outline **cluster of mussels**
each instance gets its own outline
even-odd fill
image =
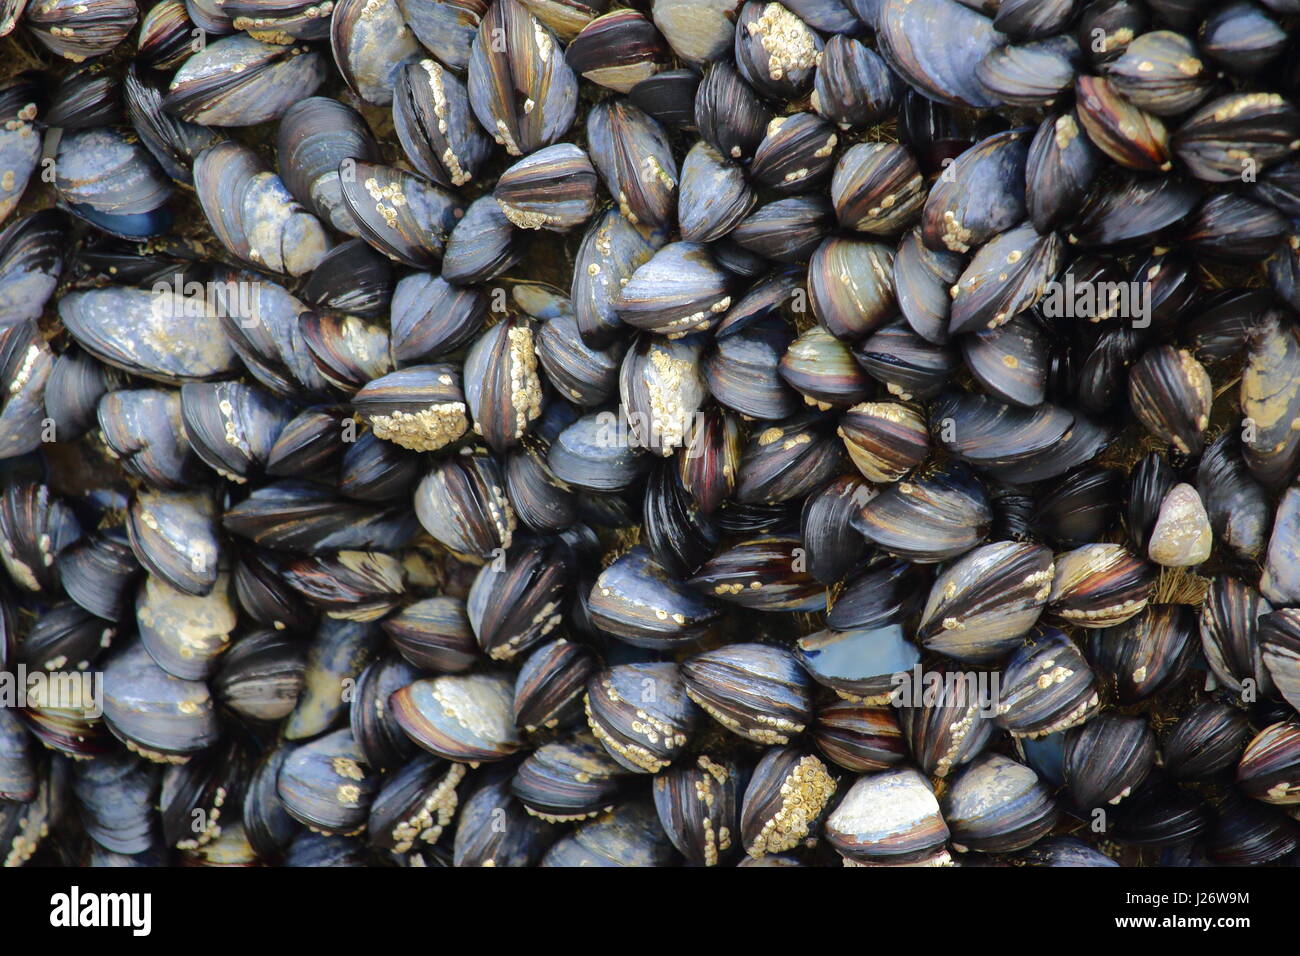
[[[608,10],[604,0],[160,0],[0,0],[0,858],[9,863],[284,865],[1246,865],[1300,862],[1300,238],[1300,0],[645,0]]]

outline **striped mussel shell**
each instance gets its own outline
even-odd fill
[[[1116,469],[1088,466],[1073,472],[1040,499],[1030,518],[1033,529],[1057,546],[1065,548],[1078,546],[1101,539],[1114,523],[1118,513],[1124,475]]]
[[[688,696],[727,730],[750,741],[767,745],[786,745],[806,729],[813,716],[812,685],[791,652],[768,645],[739,643],[688,658],[681,666],[681,675]]]
[[[280,45],[263,42],[242,32],[216,39],[188,58],[175,73],[163,103],[164,110],[188,122],[206,126],[253,126],[280,118],[294,105],[311,96],[326,78],[327,68],[323,55],[307,46]]]
[[[833,228],[835,215],[829,201],[821,193],[805,193],[797,196],[774,200],[754,210],[732,230],[729,238],[744,252],[764,259],[787,263],[806,262]]]
[[[27,8],[23,21],[36,39],[52,53],[76,63],[111,52],[129,35],[139,19],[139,8],[134,0],[92,0],[88,3],[65,0],[37,0]]]
[[[1025,192],[1025,172],[1029,143],[1029,130],[1015,129],[988,137],[964,152],[948,166],[930,191],[923,209],[920,226],[923,240],[928,249],[966,254],[1022,221],[1026,215]]]
[[[700,715],[687,694],[678,666],[671,663],[636,663],[615,666],[590,675],[583,700],[588,724],[595,736],[619,765],[634,773],[659,773],[680,757],[690,742]]]
[[[222,572],[208,594],[199,596],[180,591],[156,575],[148,575],[138,594],[136,604],[136,621],[141,642],[160,667],[183,680],[205,680],[213,674],[231,643],[237,620],[237,609],[231,597],[229,575]]]
[[[365,827],[372,802],[380,786],[380,777],[368,766],[349,729],[344,728],[299,746],[290,751],[279,771],[277,779],[277,793],[288,814],[308,827],[326,834],[351,834],[359,832]]]
[[[507,678],[493,674],[481,673],[464,675],[446,675],[418,680],[394,693],[388,701],[396,720],[406,734],[423,749],[438,756],[461,763],[489,762],[504,759],[520,748],[521,740],[514,724],[512,710],[513,689]]]
[[[733,760],[702,753],[692,759],[668,768],[653,778],[654,801],[661,825],[674,846],[693,866],[716,866],[730,861],[740,847],[738,809],[746,776]]]
[[[119,528],[110,528],[84,537],[65,548],[56,559],[61,584],[68,597],[95,616],[110,621],[121,621],[130,609],[131,586],[141,567],[126,534]]]
[[[135,641],[115,652],[103,665],[103,714],[108,727],[131,750],[155,762],[182,763],[214,744],[219,733],[214,699],[205,683],[178,679],[160,668],[140,641]]]
[[[964,554],[983,540],[991,526],[992,513],[984,488],[972,472],[958,461],[890,485],[863,507],[855,524],[865,537],[883,551],[904,559],[921,563],[938,563]]]
[[[1122,623],[1142,611],[1153,595],[1157,577],[1155,567],[1134,555],[1121,544],[1094,543],[1056,555],[1055,573],[1048,601],[1047,616],[1068,624],[1089,628],[1111,627]]]
[[[927,566],[878,557],[860,566],[857,572],[845,580],[827,614],[827,624],[834,630],[870,629],[907,620],[917,613],[928,591],[931,576]]]
[[[664,246],[638,268],[618,292],[612,304],[623,322],[644,330],[670,336],[681,336],[693,331],[707,331],[713,327],[732,303],[729,274],[719,266],[707,247],[699,243],[675,242]]]
[[[35,76],[29,73],[20,75],[0,84],[0,158],[5,164],[5,168],[13,173],[12,182],[8,177],[0,182],[0,223],[4,222],[17,206],[41,157],[42,151],[42,139],[34,122],[43,108],[42,86]]]
[[[415,513],[426,531],[452,551],[488,560],[498,548],[509,549],[516,526],[516,516],[505,493],[503,479],[496,461],[485,454],[456,455],[438,463],[421,481],[415,492]]]
[[[1102,154],[1081,131],[1076,110],[1071,110],[1047,118],[1040,124],[1030,144],[1025,166],[1026,174],[1025,198],[1029,219],[1040,232],[1061,226],[1073,218],[1083,204],[1103,163]]]
[[[781,3],[750,0],[740,9],[735,33],[734,58],[741,75],[757,92],[778,100],[796,99],[810,92],[818,59],[824,44],[819,34]]]
[[[1028,407],[1006,404],[978,393],[948,392],[934,402],[931,409],[932,429],[938,433],[940,442],[954,455],[975,466],[985,468],[1010,465],[1057,446],[1075,423],[1075,415],[1068,410],[1049,403]]]
[[[479,174],[492,151],[492,141],[479,125],[472,112],[465,82],[435,59],[403,62],[397,73],[393,89],[393,120],[396,134],[405,155],[419,173],[441,186],[459,188]],[[419,4],[420,9],[446,10],[455,6],[450,3]]]
[[[287,717],[295,707],[305,681],[305,649],[300,641],[274,630],[261,630],[245,634],[219,660],[211,685],[214,694],[223,705],[242,717],[254,722],[277,722]]]
[[[900,84],[883,59],[859,40],[845,35],[834,35],[826,43],[817,66],[811,105],[816,112],[843,128],[864,128],[878,122],[892,111],[897,101]]]
[[[407,500],[422,471],[422,463],[418,456],[392,443],[384,441],[371,432],[364,432],[351,443],[347,443],[340,464],[338,487],[341,493],[353,499],[378,502],[403,502]]]
[[[946,845],[950,834],[931,786],[917,770],[911,767],[900,767],[862,776],[849,788],[825,822],[824,832],[829,844],[842,856],[845,866],[948,865],[951,861]]]
[[[1280,94],[1267,92],[1229,93],[1204,104],[1181,123],[1171,138],[1173,153],[1196,179],[1214,182],[1240,181],[1244,168],[1260,172],[1293,152],[1295,139],[1300,135],[1300,112]]]
[[[718,605],[685,582],[675,578],[656,561],[645,546],[636,546],[616,559],[599,574],[590,592],[589,611],[596,626],[630,644],[651,649],[667,649],[691,644],[712,634],[721,616],[721,610]]]
[[[541,412],[543,396],[541,380],[537,373],[535,324],[525,316],[512,316],[484,331],[471,347],[465,359],[463,373],[466,397],[475,433],[482,436],[493,449],[503,452],[521,439]]]
[[[1146,552],[1164,500],[1177,483],[1177,474],[1162,455],[1152,452],[1140,459],[1131,469],[1128,482],[1125,521],[1129,537],[1136,549],[1142,552]]]
[[[510,789],[511,777],[508,773],[493,773],[486,779],[475,777],[475,781],[484,780],[461,801],[453,846],[453,865],[459,867],[522,867],[535,865],[553,838],[553,827],[525,811]]]
[[[979,547],[958,559],[935,580],[917,631],[917,639],[928,649],[963,662],[990,663],[1018,645],[1042,614],[1051,590],[1054,566],[1051,550],[1038,545],[1005,541]]]
[[[1167,129],[1161,120],[1130,102],[1105,77],[1079,76],[1075,84],[1076,111],[1080,124],[1091,141],[1113,161],[1123,167],[1143,172],[1166,172],[1173,168]]]
[[[381,253],[400,263],[418,269],[434,267],[442,258],[453,229],[466,214],[464,205],[457,195],[414,174],[395,167],[359,160],[351,162],[349,173],[340,172],[342,206],[355,222],[358,235]]]
[[[1074,7],[1072,0],[1005,0],[997,6],[992,25],[996,30],[1020,39],[1034,39],[1055,34],[1065,27],[1073,15]]]
[[[28,733],[16,711],[5,707],[0,713],[0,796],[7,802],[28,803],[36,797],[40,783],[36,759],[36,742]]]
[[[797,848],[815,833],[824,812],[836,790],[836,781],[819,758],[794,747],[769,747],[753,769],[743,796],[740,819],[740,834],[747,856],[755,859],[771,854],[780,854]]]
[[[207,148],[196,157],[193,166],[194,186],[208,221],[216,237],[230,253],[250,266],[297,277],[313,270],[329,250],[330,242],[320,221],[297,202],[282,181],[264,168],[260,160],[252,150],[231,140]]]
[[[481,568],[471,587],[466,608],[481,650],[492,660],[508,661],[546,639],[562,621],[568,597],[568,584],[574,573],[572,557],[566,545],[529,540],[496,557]]]
[[[441,262],[441,278],[458,285],[487,282],[511,267],[522,257],[523,252],[519,238],[521,234],[509,220],[493,195],[486,194],[471,202],[452,229],[447,239]]]
[[[371,428],[374,435],[413,451],[435,451],[459,439],[468,431],[466,396],[462,393],[459,367],[450,364],[413,365],[378,377],[365,385],[352,396],[352,407]]]
[[[1248,743],[1237,764],[1236,785],[1246,795],[1267,803],[1286,805],[1300,803],[1300,724],[1290,719],[1266,726]]]
[[[517,675],[514,690],[513,714],[516,726],[531,734],[543,728],[552,729],[577,722],[582,713],[582,699],[589,680],[598,665],[594,655],[589,648],[561,637],[539,647],[528,655]]]
[[[741,427],[736,417],[716,407],[708,407],[698,415],[688,444],[677,453],[677,464],[682,486],[692,497],[705,514],[712,515],[734,491],[743,446]]]
[[[173,184],[153,157],[137,138],[110,127],[71,130],[61,137],[55,159],[55,187],[59,196],[74,214],[110,234],[129,239],[146,239],[166,232],[172,226],[172,213],[167,204],[173,192]]]
[[[227,508],[221,520],[225,529],[262,547],[301,553],[316,553],[339,549],[358,549],[405,546],[417,531],[414,516],[408,508],[367,504],[343,498],[329,488],[303,480],[287,480],[258,487],[238,504]]]
[[[390,347],[394,366],[398,368],[426,363],[459,350],[473,340],[487,319],[489,302],[486,295],[478,288],[453,285],[441,277],[426,273],[412,273],[398,281],[393,291],[390,315]]]
[[[616,97],[602,102],[593,107],[587,118],[587,135],[592,159],[609,193],[614,199],[621,214],[633,224],[652,229],[663,229],[671,226],[678,201],[678,169],[665,131],[661,125],[626,99]]]
[[[588,80],[621,93],[630,93],[637,84],[665,68],[668,57],[667,45],[649,18],[637,10],[619,9],[591,19],[571,41],[565,52],[566,60],[575,71]]]
[[[1254,263],[1270,258],[1293,230],[1286,218],[1272,207],[1242,196],[1223,194],[1206,198],[1184,225],[1179,238],[1200,260],[1228,263]]]
[[[1262,574],[1259,583],[1260,592],[1275,605],[1294,604],[1300,597],[1300,567],[1297,563],[1297,542],[1300,538],[1300,489],[1293,486],[1284,492],[1275,514]]]
[[[1094,716],[1101,706],[1097,677],[1079,648],[1062,632],[1053,628],[1045,628],[1036,635],[1034,641],[1019,648],[1007,659],[999,678],[999,698],[996,723],[1016,737],[1035,739],[1046,737],[1079,725]]]
[[[192,51],[190,44],[193,38],[189,32],[195,25],[189,16],[182,0],[163,0],[151,7],[141,17],[136,59],[140,65],[161,71],[173,70],[181,65]],[[5,32],[0,24],[0,33]]]
[[[196,23],[211,31],[214,25],[206,22],[216,15],[229,22],[226,28],[215,32],[227,32],[230,27],[271,43],[284,43],[289,39],[308,40],[323,40],[329,36],[331,15],[334,5],[333,0],[318,3],[314,0],[188,0],[184,9],[191,11]]]
[[[57,561],[59,554],[82,536],[80,523],[71,508],[46,485],[27,482],[11,482],[0,493],[0,561],[8,572],[10,580],[21,589],[37,593],[54,591],[59,580]]]
[[[1175,176],[1154,176],[1130,173],[1097,181],[1069,229],[1067,241],[1084,249],[1106,246],[1122,247],[1154,242],[1187,217],[1197,205],[1200,198],[1200,189]]]
[[[851,522],[859,510],[861,498],[875,494],[871,486],[855,475],[842,475],[805,499],[800,522],[801,534],[812,574],[830,587],[858,567],[866,551],[866,544]]]
[[[1051,106],[1074,82],[1081,53],[1073,37],[1057,36],[1025,43],[1000,46],[989,52],[976,67],[976,78],[990,95],[1007,104],[1025,106]]]
[[[1223,805],[1206,842],[1206,854],[1211,864],[1223,866],[1248,866],[1278,863],[1293,853],[1300,842],[1293,822],[1280,811],[1233,793]]]
[[[799,407],[798,396],[781,374],[780,362],[792,341],[788,329],[774,320],[764,320],[734,334],[717,337],[705,356],[703,368],[709,391],[719,404],[748,418],[764,420],[782,420],[794,414]]]
[[[578,86],[574,72],[566,62],[555,33],[517,0],[500,0],[490,6],[478,25],[468,64],[468,90],[471,106],[480,124],[511,156],[523,156],[556,141],[567,132],[576,114]]]
[[[628,772],[610,756],[592,734],[583,732],[539,747],[520,764],[511,783],[511,791],[529,814],[550,823],[564,823],[594,818],[611,810],[627,782]]]
[[[603,493],[619,492],[631,487],[651,466],[653,460],[637,443],[626,419],[620,421],[618,414],[607,409],[588,414],[569,425],[553,439],[547,457],[547,464],[554,476],[566,485],[584,491]]]
[[[929,433],[924,417],[914,407],[893,402],[864,402],[845,411],[840,419],[837,431],[853,463],[865,478],[874,483],[881,484],[897,481],[925,460],[929,452]]]
[[[894,71],[927,98],[946,105],[984,109],[998,104],[977,81],[976,66],[1003,39],[986,16],[954,0],[883,0],[876,18],[878,49]],[[945,23],[944,30],[935,30],[934,23]],[[949,37],[961,37],[960,42],[953,43]]]
[[[283,182],[297,200],[312,210],[316,216],[350,235],[357,235],[357,226],[343,203],[341,175],[351,175],[355,167],[347,165],[347,161],[377,162],[381,154],[361,114],[344,104],[326,97],[310,97],[296,103],[285,112],[277,131],[277,159]]]
[[[682,163],[677,202],[677,215],[681,237],[688,242],[706,242],[721,239],[732,231],[752,210],[756,199],[743,168],[737,163],[724,157],[708,143],[702,140],[691,147]]]
[[[181,387],[181,410],[185,436],[195,455],[218,474],[234,482],[243,484],[263,471],[278,436],[294,415],[289,402],[258,387],[235,381],[188,383]]]
[[[319,369],[309,344],[312,325],[306,305],[280,285],[259,277],[256,273],[231,271],[221,276],[219,285],[213,285],[215,311],[230,345],[256,380],[279,396],[296,399],[305,392],[313,397],[326,391],[330,382]],[[345,243],[334,251],[347,248]]]
[[[1065,736],[1064,766],[1065,784],[1077,808],[1089,814],[1095,809],[1117,804],[1127,797],[1144,781],[1154,765],[1156,750],[1155,738],[1145,717],[1128,717],[1113,713],[1098,715],[1082,726],[1069,730]]]
[[[756,610],[779,611],[819,611],[825,608],[825,586],[808,571],[802,540],[798,535],[765,535],[741,540],[717,553],[700,567],[688,581],[691,586],[710,597]]]
[[[1195,705],[1182,716],[1161,743],[1162,768],[1175,780],[1192,780],[1210,777],[1237,764],[1250,736],[1249,717],[1245,712],[1220,701],[1206,700]]]
[[[66,784],[87,834],[96,845],[112,853],[142,854],[157,848],[162,841],[158,817],[151,811],[158,795],[160,774],[157,768],[127,753],[118,752],[92,760],[81,761],[74,766]],[[52,809],[41,805],[46,801],[39,792],[32,804],[20,805],[35,817],[35,831],[39,832],[39,825],[52,822],[44,814]],[[6,825],[6,856],[12,852]],[[24,860],[24,851],[18,850],[17,859]]]
[[[1057,273],[1062,254],[1062,243],[1057,233],[1040,234],[1027,222],[995,237],[977,251],[955,285],[949,327],[951,334],[998,327],[1038,303]]]
[[[754,430],[742,454],[740,476],[734,499],[741,503],[779,503],[802,498],[822,486],[843,470],[845,454],[842,444],[832,432],[833,423],[811,412]]]
[[[585,152],[573,144],[561,143],[546,147],[519,160],[501,174],[493,193],[502,211],[514,226],[521,229],[545,229],[556,232],[565,232],[580,225],[590,217],[596,206],[596,172]]]
[[[1287,45],[1288,37],[1286,30],[1260,6],[1246,2],[1231,2],[1212,9],[1198,30],[1198,46],[1206,55],[1233,73],[1248,76],[1258,73],[1283,52]],[[1280,13],[1293,12],[1285,3],[1280,7],[1275,3],[1268,5]]]
[[[299,633],[308,629],[312,622],[312,613],[307,606],[285,582],[279,573],[282,557],[245,545],[235,562],[233,581],[236,595],[242,611],[258,624],[279,631]]]
[[[1146,699],[1163,690],[1177,685],[1189,672],[1195,661],[1198,644],[1194,638],[1197,614],[1193,606],[1180,604],[1151,604],[1142,613],[1114,628],[1094,631],[1089,637],[1089,657],[1099,673],[1115,686],[1119,702],[1126,705]]]
[[[821,243],[811,257],[808,267],[807,292],[814,317],[836,337],[848,341],[858,341],[892,319],[897,309],[894,281],[894,253],[892,247],[878,242],[842,236],[832,236]]]
[[[890,701],[902,675],[910,673],[920,660],[919,649],[905,638],[902,626],[891,624],[840,631],[827,629],[799,638],[794,647],[794,656],[814,681],[835,691],[841,699],[878,706]]]
[[[927,196],[924,180],[915,159],[905,146],[887,143],[858,143],[844,152],[836,165],[830,186],[832,203],[841,226],[860,232],[886,236],[896,234],[908,226],[920,213]]]
[[[831,172],[838,138],[832,124],[814,113],[803,112],[775,118],[768,125],[766,134],[755,153],[748,172],[757,182],[779,193],[791,194],[821,187]]]
[[[507,494],[518,517],[527,527],[539,532],[560,531],[572,525],[577,518],[578,496],[575,491],[557,478],[547,464],[548,441],[539,434],[525,438],[519,447],[511,450],[506,459],[505,474]]]
[[[613,345],[619,336],[622,326],[618,305],[624,283],[643,265],[648,262],[665,240],[662,235],[641,229],[622,217],[616,209],[608,209],[593,219],[576,253],[571,293],[574,316],[583,340],[589,347],[603,349]]]
[[[882,383],[890,394],[905,401],[930,397],[942,389],[960,366],[960,358],[954,348],[931,343],[915,333],[900,319],[880,328],[853,350],[854,357],[867,373]]]
[[[1211,579],[1199,617],[1199,632],[1205,659],[1218,682],[1243,699],[1256,699],[1272,695],[1273,686],[1261,652],[1261,621],[1276,621],[1272,604],[1255,588],[1232,575],[1220,574]]]
[[[970,850],[993,853],[1015,852],[1032,845],[1052,830],[1058,820],[1059,812],[1049,790],[1033,770],[1001,754],[987,753],[978,757],[958,774],[940,799],[943,816],[950,829],[954,848],[959,851]]]
[[[64,267],[66,235],[70,220],[61,210],[47,209],[14,221],[0,232],[0,327],[39,319],[50,297],[55,291]],[[70,359],[81,355],[74,349]]]
[[[371,844],[381,849],[397,853],[407,853],[421,845],[434,846],[454,819],[460,803],[458,788],[466,774],[465,766],[425,755],[413,759],[384,778],[371,804],[367,827]]]
[[[435,596],[416,601],[384,619],[381,626],[396,650],[411,664],[421,670],[445,673],[459,673],[469,670],[479,659],[478,648],[463,600],[449,596]]]
[[[1290,608],[1283,608],[1267,614],[1259,620],[1259,641],[1262,651],[1263,663],[1278,693],[1294,707],[1300,698],[1300,683],[1295,675],[1300,672],[1300,613]]]
[[[737,161],[750,159],[763,139],[772,116],[770,108],[728,60],[721,59],[708,65],[695,97],[694,118],[701,137],[724,157]]]
[[[655,468],[647,481],[643,509],[643,537],[656,561],[675,576],[685,576],[697,570],[715,551],[720,535],[714,523],[682,485],[678,468],[674,462],[664,462]]]
[[[390,653],[369,662],[358,678],[351,694],[351,706],[347,710],[348,724],[366,762],[377,770],[395,770],[415,756],[415,746],[395,720],[389,706],[389,697],[419,677],[420,673],[408,662]]]
[[[819,708],[809,732],[810,737],[822,754],[837,766],[858,773],[886,769],[907,759],[909,746],[903,735],[895,709],[891,707],[876,707],[849,700],[837,700]]]
[[[83,671],[98,660],[111,646],[117,635],[117,628],[70,601],[59,601],[36,618],[17,651],[16,657],[30,668],[53,671],[71,667]]]
[[[985,700],[977,687],[980,676],[977,672],[943,671],[920,671],[919,666],[907,675],[907,681],[898,680],[891,702],[897,707],[898,719],[909,751],[920,769],[932,777],[944,778],[983,752],[990,742],[995,728],[992,719],[995,700]]]
[[[1039,406],[1046,397],[1052,357],[1050,340],[1039,324],[1022,312],[1005,324],[994,329],[975,332],[961,339],[960,344],[964,361],[973,378],[993,397],[1007,403],[1028,407]]]
[[[361,622],[376,621],[396,607],[405,591],[404,573],[401,563],[394,556],[376,551],[343,550],[331,555],[317,555],[294,558],[281,569],[286,581],[310,603],[322,609],[330,617]]]
[[[1209,93],[1213,84],[1212,75],[1197,54],[1197,48],[1189,38],[1171,30],[1157,30],[1140,35],[1127,44],[1122,54],[1105,67],[1106,75],[1115,90],[1138,108],[1159,116],[1177,116],[1197,106]]]
[[[960,254],[930,249],[925,243],[920,229],[913,229],[901,240],[893,264],[893,284],[897,298],[897,305],[908,325],[918,335],[937,346],[947,343],[951,298],[950,291],[964,269],[964,260]]]

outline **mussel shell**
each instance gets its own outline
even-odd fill
[[[891,699],[902,674],[908,674],[921,658],[917,647],[905,638],[901,627],[896,624],[886,624],[878,627],[842,631],[824,630],[802,637],[794,644],[794,655],[801,665],[815,681],[834,690],[841,698],[880,705]]]
[[[152,659],[142,643],[137,641],[118,651],[105,663],[103,675],[103,710],[107,725],[130,749],[151,759],[166,762],[182,762],[215,743],[219,733],[214,701],[207,686],[202,682],[182,680],[164,672]]]
[[[224,705],[248,720],[274,722],[287,717],[295,707],[305,679],[305,649],[301,643],[274,631],[259,631],[244,636],[221,658],[212,685],[213,692]]]
[[[1140,559],[1119,544],[1094,543],[1057,555],[1052,589],[1049,599],[1048,615],[1064,622],[1087,628],[1114,627],[1141,612],[1152,596],[1156,581],[1155,567]]]
[[[277,792],[287,814],[313,829],[328,835],[357,833],[363,828],[369,814],[370,806],[380,785],[380,778],[368,766],[350,731],[344,728],[299,746],[290,752],[281,767],[277,779]]]
[[[949,861],[946,845],[949,832],[932,789],[924,777],[914,768],[903,767],[861,776],[846,793],[826,820],[824,832],[829,843],[845,860],[847,865],[939,865]]]
[[[855,524],[868,540],[883,550],[898,557],[922,563],[937,563],[961,555],[975,546],[985,537],[991,524],[992,514],[984,489],[971,471],[959,462],[891,485],[864,506]]]
[[[798,847],[815,830],[826,807],[836,791],[836,782],[820,759],[792,747],[772,747],[767,750],[754,768],[743,798],[740,820],[740,833],[746,853],[752,858],[760,858],[768,854],[779,854]]]
[[[394,693],[388,702],[398,723],[417,745],[433,754],[461,763],[490,762],[510,756],[521,744],[512,716],[512,687],[508,681],[496,675],[475,674],[427,678],[417,681]]]
[[[1215,701],[1204,701],[1188,709],[1161,744],[1162,768],[1171,776],[1179,780],[1209,777],[1236,764],[1249,737],[1249,719],[1245,713],[1226,704]]]
[[[560,637],[538,648],[529,655],[520,668],[515,682],[513,708],[514,720],[517,727],[530,733],[543,729],[552,729],[571,722],[582,713],[581,703],[588,680],[597,667],[595,657],[588,648]]]
[[[1154,736],[1144,717],[1129,717],[1108,713],[1097,717],[1082,726],[1070,730],[1065,736],[1065,760],[1064,769],[1066,785],[1077,807],[1089,814],[1096,808],[1117,804],[1126,797],[1145,779],[1153,764],[1156,748]]]
[[[784,745],[806,728],[812,717],[812,692],[808,678],[792,654],[779,648],[764,645],[741,643],[691,657],[681,665],[681,675],[689,697],[726,729],[755,743]]]
[[[1052,830],[1058,820],[1058,811],[1049,791],[1030,768],[999,754],[991,753],[982,755],[960,772],[941,799],[941,806],[956,848],[990,852],[1014,852],[1033,844]]]

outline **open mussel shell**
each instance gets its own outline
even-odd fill
[[[1198,643],[1195,638],[1196,616],[1194,607],[1178,604],[1155,604],[1116,628],[1096,631],[1089,638],[1090,657],[1097,670],[1114,684],[1120,704],[1135,703],[1176,685],[1188,674],[1195,660]]]
[[[453,864],[458,867],[482,866],[487,867],[518,867],[535,865],[553,838],[555,828],[525,811],[522,805],[511,793],[511,775],[494,773],[461,802],[454,841]]]
[[[744,848],[749,857],[756,859],[769,854],[779,854],[797,848],[813,833],[836,790],[836,782],[820,759],[795,747],[771,747],[762,756],[753,770],[743,796],[740,820],[740,834]]]
[[[406,660],[419,669],[448,673],[468,671],[479,658],[476,641],[462,600],[449,596],[437,596],[416,601],[384,619],[381,625],[393,645]]]
[[[295,707],[304,683],[305,671],[305,649],[301,642],[275,631],[267,630],[244,635],[220,659],[212,683],[213,692],[221,703],[242,717],[254,721],[275,722],[287,717]]]
[[[1211,580],[1200,614],[1199,627],[1202,648],[1211,672],[1220,683],[1243,699],[1257,699],[1271,694],[1273,688],[1261,654],[1260,625],[1261,620],[1277,620],[1270,602],[1253,587],[1230,575],[1220,574]]]
[[[474,674],[428,678],[417,681],[394,693],[389,702],[398,723],[411,739],[422,748],[436,755],[462,763],[485,762],[503,759],[516,751],[521,743],[512,715],[512,687],[506,679],[495,675]]]
[[[1287,720],[1264,727],[1247,745],[1236,768],[1236,785],[1245,795],[1267,803],[1286,805],[1300,803],[1300,769],[1297,765],[1297,758],[1300,753],[1300,724]]]
[[[1155,739],[1145,717],[1128,717],[1109,713],[1098,716],[1082,726],[1070,730],[1065,737],[1064,764],[1065,783],[1075,804],[1081,811],[1090,814],[1096,809],[1118,804],[1143,782],[1152,768],[1156,749]]]
[[[330,617],[361,622],[378,620],[398,604],[405,589],[402,566],[394,556],[380,552],[343,550],[328,556],[323,555],[295,558],[286,564],[282,571],[288,584],[300,593],[309,603],[321,608]]]
[[[73,213],[112,235],[133,239],[144,239],[166,232],[172,225],[172,213],[167,204],[173,189],[172,184],[142,144],[113,128],[98,127],[67,132],[60,140],[55,169],[55,189]]]
[[[110,621],[120,621],[129,612],[132,582],[141,569],[125,533],[118,529],[110,529],[83,538],[67,547],[57,558],[60,581],[69,598],[95,616]]]
[[[315,268],[329,249],[330,242],[320,221],[299,204],[280,179],[265,169],[252,149],[228,140],[208,148],[197,156],[193,165],[195,190],[215,235],[231,254],[255,268],[301,276]]]
[[[779,648],[765,645],[742,643],[697,655],[681,664],[681,675],[690,698],[726,729],[756,743],[785,745],[807,727],[812,717],[812,687],[806,674],[792,654]]]
[[[314,830],[327,834],[354,834],[364,829],[373,799],[380,786],[380,778],[367,764],[350,731],[344,728],[299,746],[290,752],[280,769],[277,780],[277,793],[288,814]]]
[[[520,668],[515,682],[513,708],[514,721],[517,727],[529,733],[536,732],[543,728],[552,729],[575,722],[582,714],[582,699],[589,679],[597,667],[595,656],[586,646],[560,638],[539,647],[529,655]]]
[[[630,772],[659,773],[680,756],[690,741],[700,714],[688,697],[677,665],[671,663],[618,665],[594,674],[588,679],[584,702],[588,726],[613,760]]]
[[[627,771],[611,758],[591,734],[581,733],[572,737],[544,745],[532,753],[519,765],[511,784],[511,791],[529,814],[550,823],[570,822],[593,818],[612,809],[615,801],[625,786]]]
[[[108,727],[133,751],[155,761],[181,763],[212,745],[219,734],[214,700],[203,682],[182,680],[167,673],[158,666],[141,642],[137,641],[118,651],[105,663],[103,675],[103,711]]]
[[[815,111],[843,128],[865,128],[879,121],[891,111],[898,97],[898,80],[880,56],[860,41],[846,35],[834,35],[827,41],[818,63],[811,103]]]
[[[878,705],[890,700],[902,674],[909,673],[920,660],[919,649],[905,638],[901,627],[894,623],[876,627],[865,627],[842,631],[825,630],[799,638],[794,647],[794,654],[799,663],[816,682],[833,690],[843,699]]]
[[[935,580],[916,635],[924,647],[963,662],[990,663],[1020,643],[1021,636],[1031,629],[1041,614],[1051,590],[1054,564],[1049,548],[1014,542],[1001,542],[976,548],[953,564]]]
[[[58,209],[46,209],[13,222],[0,233],[0,327],[39,319],[49,298],[57,286],[64,267],[66,235],[70,219]]]
[[[1248,715],[1244,712],[1219,701],[1203,701],[1188,710],[1179,720],[1161,744],[1162,768],[1176,780],[1192,780],[1210,777],[1237,764],[1250,735]]]
[[[992,519],[992,513],[983,487],[970,470],[959,463],[952,464],[891,485],[864,506],[855,524],[868,540],[883,550],[898,557],[922,563],[937,563],[961,555],[979,543],[988,532]]]
[[[237,33],[213,41],[187,59],[173,77],[163,104],[166,110],[186,121],[205,126],[252,126],[280,118],[290,107],[312,95],[325,79],[327,66],[321,53],[304,46],[267,44],[246,34]]]
[[[1294,141],[1300,133],[1300,112],[1278,93],[1233,93],[1214,99],[1203,105],[1176,129],[1171,139],[1173,153],[1197,179],[1215,182],[1240,181],[1244,173],[1255,174],[1285,157],[1293,150]]]
[[[468,92],[474,113],[485,130],[513,156],[526,155],[561,138],[574,120],[577,103],[577,80],[554,33],[516,0],[505,0],[491,4],[478,26],[468,64]]]
[[[1048,599],[1048,615],[1066,623],[1088,628],[1110,627],[1120,624],[1142,611],[1152,596],[1156,582],[1156,567],[1140,559],[1119,544],[1094,543],[1057,555],[1051,593]]]
[[[454,818],[459,805],[458,787],[466,773],[466,767],[425,755],[411,760],[400,769],[384,778],[371,804],[367,826],[372,845],[398,853],[405,853],[422,844],[431,846],[436,843]]]
[[[1036,842],[1055,827],[1059,813],[1048,789],[1031,769],[1001,754],[989,753],[977,758],[959,774],[941,798],[942,811],[956,849],[997,853],[1018,851]]]
[[[950,832],[933,791],[926,779],[914,768],[902,767],[862,776],[849,788],[825,822],[826,839],[848,865],[946,865],[951,861],[946,845]]]

